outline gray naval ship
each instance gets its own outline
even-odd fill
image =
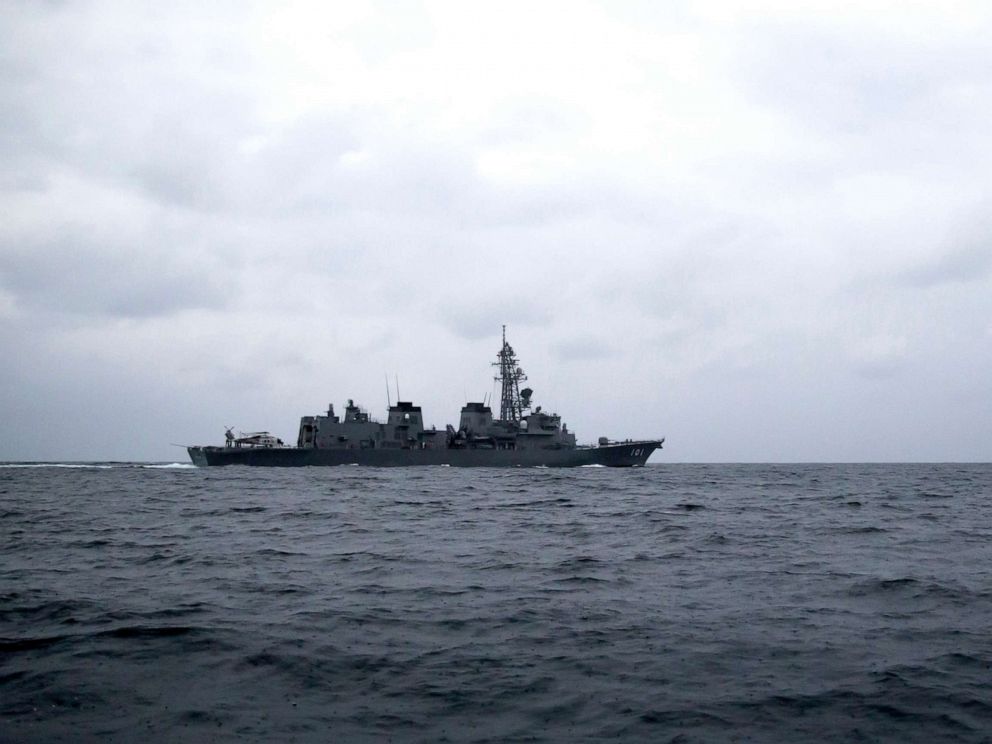
[[[487,402],[469,402],[462,408],[458,428],[449,425],[443,430],[425,428],[421,407],[405,400],[389,405],[386,422],[377,421],[349,399],[343,417],[336,415],[332,404],[325,415],[302,416],[296,446],[289,446],[266,431],[235,436],[228,427],[225,446],[193,446],[186,448],[194,465],[307,466],[354,465],[379,466],[451,466],[482,467],[541,466],[552,467],[601,466],[620,467],[643,466],[654,451],[662,447],[664,439],[611,441],[602,436],[596,445],[580,445],[558,415],[532,406],[532,389],[520,385],[526,378],[503,327],[503,344],[493,365],[499,370],[494,380],[501,384],[500,414],[496,420]]]

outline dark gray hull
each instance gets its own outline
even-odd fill
[[[596,465],[611,467],[643,466],[651,454],[662,445],[663,439],[620,443],[601,446],[564,449],[503,450],[481,449],[339,449],[283,448],[188,447],[188,452],[193,463],[200,466],[240,465],[274,467],[326,466],[357,465],[379,467],[436,466],[471,467],[574,467]]]

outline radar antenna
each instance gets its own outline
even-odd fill
[[[499,374],[493,379],[502,384],[501,391],[500,420],[518,422],[523,416],[524,411],[529,407],[529,396],[522,396],[519,387],[519,383],[528,379],[521,367],[513,349],[506,341],[505,325],[503,325],[502,347],[497,356],[497,361],[491,365],[499,369]]]

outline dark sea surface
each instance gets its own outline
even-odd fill
[[[509,470],[310,468],[281,470],[109,464],[100,466],[0,466],[0,741],[658,741],[701,742],[750,741],[992,741],[992,465],[653,465],[643,469]]]

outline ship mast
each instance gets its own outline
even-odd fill
[[[519,387],[519,383],[528,379],[520,366],[513,349],[506,341],[505,325],[503,325],[502,347],[497,356],[498,360],[491,365],[499,369],[499,374],[493,379],[501,384],[501,391],[500,420],[516,422],[522,418],[524,410],[529,407],[529,402],[522,397]]]

